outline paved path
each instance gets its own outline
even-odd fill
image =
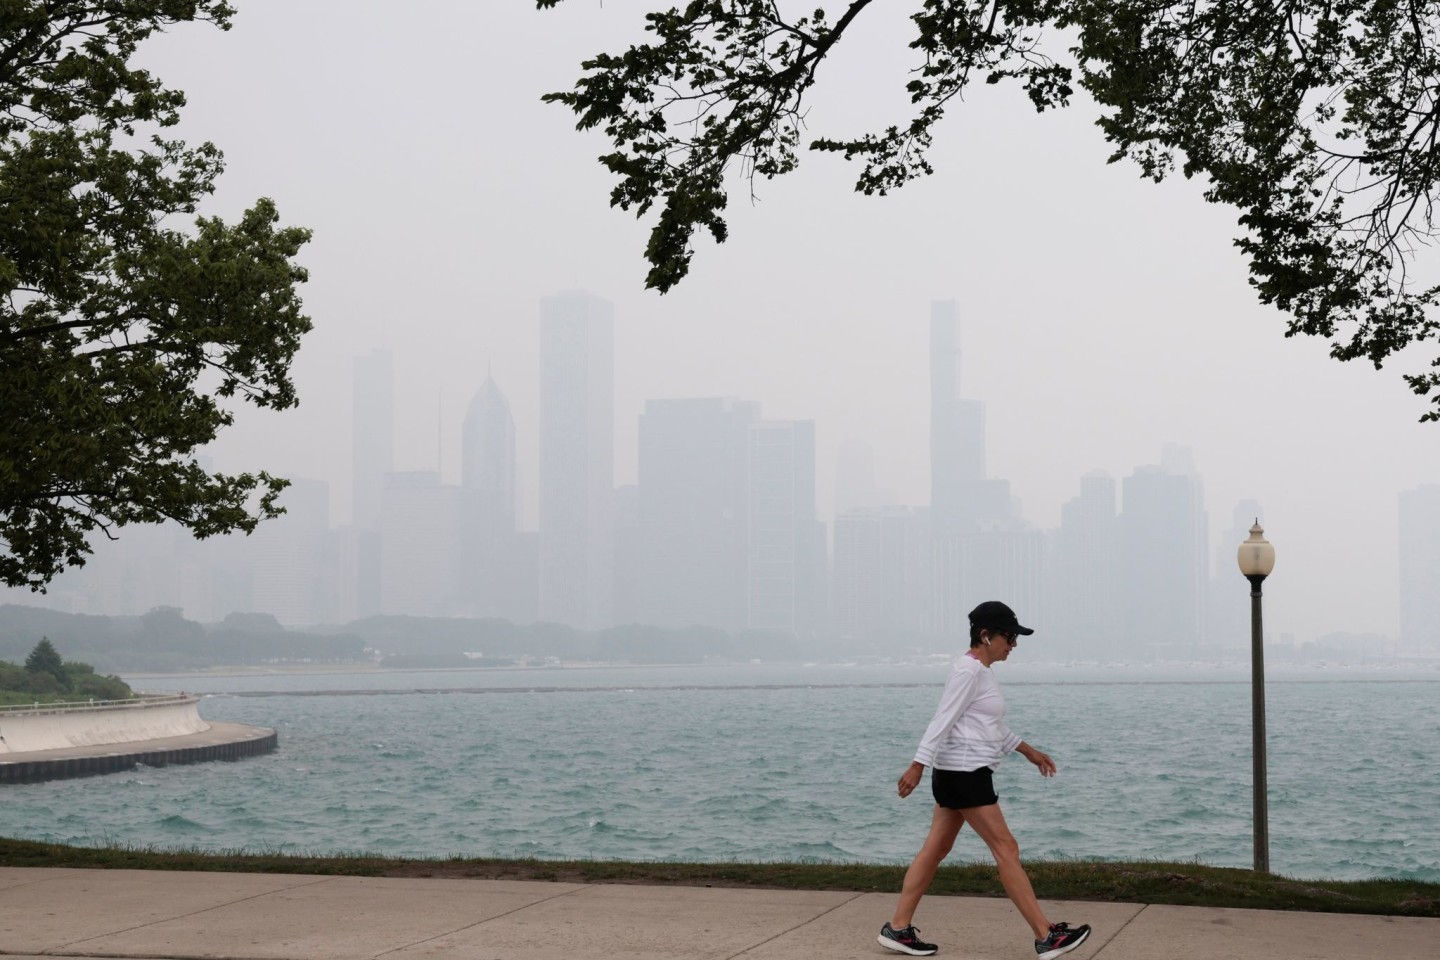
[[[0,953],[22,957],[165,958],[241,958],[245,960],[666,960],[673,958],[770,960],[798,957],[828,960],[882,960],[901,956],[882,949],[873,938],[894,904],[890,894],[477,880],[409,879],[0,867]],[[1440,940],[1440,920],[1070,901],[1044,904],[1052,919],[1092,923],[1096,933],[1069,957],[1082,960],[1420,960],[1434,955]],[[926,938],[941,944],[940,956],[977,960],[1034,960],[1031,935],[1007,901],[987,898],[928,897],[917,920]]]

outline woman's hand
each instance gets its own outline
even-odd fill
[[[919,784],[923,774],[924,766],[916,762],[912,762],[899,778],[897,786],[899,796],[903,798],[908,797],[916,788]]]
[[[1018,750],[1032,763],[1037,766],[1042,777],[1053,777],[1057,771],[1056,765],[1048,754],[1022,743]]]

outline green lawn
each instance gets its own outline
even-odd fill
[[[367,856],[319,857],[257,853],[162,852],[148,849],[76,847],[0,838],[0,867],[30,866],[323,874],[386,877],[476,878],[897,892],[904,867],[813,863],[727,863],[703,864],[473,859],[402,860]],[[1038,896],[1048,899],[1081,900],[1432,917],[1440,917],[1440,884],[1395,880],[1349,881],[1312,881],[1188,863],[1075,861],[1026,864]],[[930,892],[939,895],[1004,896],[993,866],[957,865],[942,868]]]

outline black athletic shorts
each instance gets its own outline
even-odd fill
[[[998,796],[993,787],[993,770],[987,766],[973,771],[957,771],[933,768],[931,772],[932,795],[939,806],[951,809],[961,809],[998,804]]]

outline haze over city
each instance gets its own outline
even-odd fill
[[[1048,531],[1090,470],[1119,479],[1160,460],[1165,443],[1188,447],[1204,483],[1212,555],[1227,543],[1236,502],[1257,500],[1279,561],[1266,587],[1268,629],[1306,640],[1334,632],[1398,634],[1397,495],[1440,480],[1440,424],[1417,424],[1427,405],[1405,389],[1398,371],[1335,363],[1321,341],[1284,339],[1285,316],[1257,304],[1238,251],[1231,211],[1203,203],[1200,183],[1144,183],[1131,165],[1105,165],[1108,150],[1085,105],[1037,116],[1018,90],[985,88],[954,107],[931,156],[937,174],[884,199],[853,193],[854,168],[833,156],[805,155],[795,175],[756,184],[757,201],[730,209],[731,240],[718,247],[701,238],[690,278],[665,297],[643,290],[645,225],[608,206],[610,178],[593,159],[606,145],[539,96],[572,85],[584,57],[640,40],[643,4],[571,1],[543,14],[528,4],[433,2],[426,17],[394,17],[392,5],[356,2],[337,18],[317,6],[257,0],[243,4],[229,33],[193,26],[149,42],[140,60],[189,97],[179,137],[220,145],[229,166],[208,212],[232,218],[259,196],[274,197],[284,220],[316,231],[302,258],[312,275],[302,292],[315,323],[294,367],[301,407],[279,414],[246,410],[208,454],[222,471],[258,470],[329,482],[332,523],[350,522],[352,362],[381,346],[395,362],[396,470],[439,470],[444,483],[459,481],[463,413],[488,373],[508,398],[514,418],[521,529],[537,526],[540,300],[582,289],[614,304],[615,485],[636,482],[638,419],[647,399],[728,396],[759,403],[766,418],[815,421],[817,517],[833,525],[840,451],[868,446],[885,503],[930,504],[930,302],[955,300],[961,334],[960,395],[986,403],[988,474],[1008,480],[1027,522]],[[806,121],[817,135],[862,132],[906,118],[905,70],[913,65],[903,12],[882,13],[836,62]],[[1244,604],[1247,586],[1235,572],[1235,603]]]

